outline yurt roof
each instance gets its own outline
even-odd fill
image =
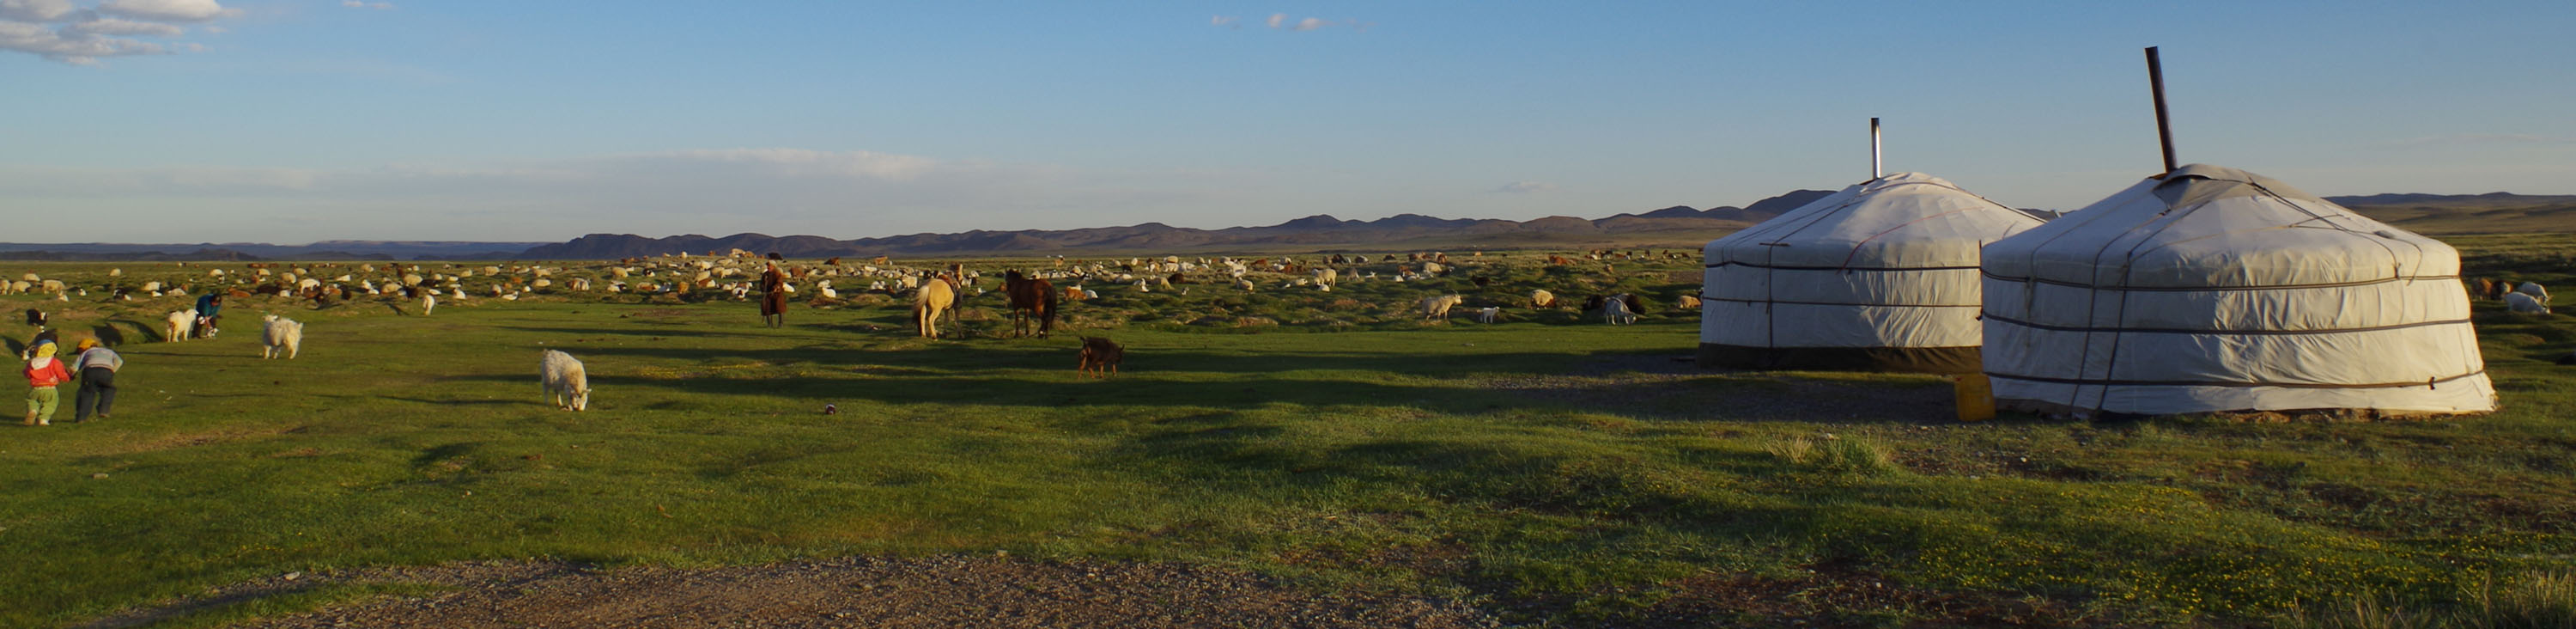
[[[1708,263],[1830,268],[1848,268],[1856,265],[1880,268],[1978,267],[1980,246],[1984,243],[2043,223],[2040,219],[1969,192],[1948,181],[1927,174],[1909,172],[1893,174],[1857,184],[1746,229],[1710,242],[1705,251]]]
[[[1985,272],[2001,279],[2033,278],[2042,282],[2106,288],[2160,288],[2324,286],[2456,276],[2459,270],[2457,251],[2440,242],[2368,218],[2273,179],[2228,167],[2194,164],[2139,183],[2090,206],[1993,244],[1984,251]]]

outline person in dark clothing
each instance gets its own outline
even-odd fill
[[[197,300],[196,310],[199,316],[197,324],[199,329],[193,335],[199,338],[211,338],[217,330],[218,316],[223,303],[223,296],[219,293],[210,292]]]
[[[84,338],[78,344],[79,353],[72,363],[72,372],[81,383],[76,395],[74,423],[86,422],[94,414],[99,419],[106,419],[111,411],[116,392],[114,377],[123,364],[121,357],[95,340]]]
[[[764,325],[771,327],[783,327],[784,318],[783,314],[786,302],[785,278],[775,262],[769,262],[759,281],[759,288],[763,291],[761,309]]]

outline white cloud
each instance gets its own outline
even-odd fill
[[[1211,25],[1216,26],[1236,26],[1240,18],[1227,16],[1212,16],[1211,21]]]
[[[102,17],[95,19],[71,23],[57,31],[63,35],[69,36],[80,35],[120,35],[174,38],[184,34],[184,28],[175,25]]]
[[[1553,184],[1544,182],[1516,181],[1496,188],[1491,192],[1511,194],[1524,194],[1550,191],[1558,188]]]
[[[11,50],[33,54],[51,60],[77,65],[97,65],[99,57],[157,54],[165,54],[169,50],[160,44],[110,37],[74,33],[68,35],[40,24],[9,21],[0,21],[0,50]]]
[[[1291,21],[1287,13],[1275,13],[1264,19],[1263,23],[1273,29],[1286,29],[1294,31],[1310,31],[1337,26],[1348,26],[1364,33],[1369,25],[1355,20],[1330,20],[1314,17],[1310,17]],[[1213,19],[1212,23],[1222,26],[1235,24],[1235,18],[1221,16]]]
[[[394,5],[388,2],[367,2],[360,0],[343,0],[342,6],[352,8],[370,8],[382,10],[389,10],[395,8]]]
[[[203,22],[226,17],[234,17],[240,15],[240,10],[224,8],[214,0],[108,0],[98,6],[98,12],[145,20],[165,22]]]
[[[6,20],[26,22],[50,22],[65,18],[77,8],[68,0],[0,0],[0,20]]]
[[[240,10],[224,8],[214,0],[109,0],[87,9],[69,0],[0,0],[0,49],[21,52],[68,64],[96,66],[103,57],[168,54],[175,51],[196,52],[205,49],[201,44],[179,42],[167,44],[137,40],[130,37],[171,39],[185,36],[187,28],[180,24],[195,24],[240,15]],[[208,32],[221,32],[220,27],[206,25]]]

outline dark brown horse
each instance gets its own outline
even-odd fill
[[[1045,338],[1051,333],[1059,298],[1052,285],[1046,279],[1030,278],[1015,270],[1009,270],[1005,276],[1005,290],[1014,323],[1015,334],[1026,336],[1032,320],[1036,321],[1036,337]]]

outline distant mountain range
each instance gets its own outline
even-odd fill
[[[2576,195],[2521,195],[2499,192],[2474,195],[2387,194],[2325,198],[2378,220],[2413,231],[2430,235],[2576,232]]]
[[[656,238],[627,234],[592,234],[561,243],[433,241],[328,241],[296,246],[258,243],[124,244],[99,243],[43,244],[0,243],[0,259],[80,261],[139,260],[413,260],[602,259],[741,250],[800,258],[874,256],[1030,255],[1355,248],[1396,248],[1688,246],[1766,220],[1832,193],[1824,190],[1797,190],[1740,207],[1719,206],[1702,209],[1680,206],[1592,219],[1558,216],[1521,221],[1493,219],[1446,219],[1408,213],[1364,222],[1318,214],[1273,225],[1208,229],[1174,227],[1160,223],[1065,230],[972,231],[946,234],[918,234],[844,240],[812,235],[775,236],[747,233],[721,237],[686,235]],[[2385,194],[2326,198],[2376,219],[2428,234],[2576,231],[2576,195],[2522,195],[2501,192],[2475,195]]]
[[[1345,220],[1327,215],[1314,215],[1268,226],[1197,229],[1150,223],[1130,226],[1060,230],[976,231],[837,240],[815,236],[772,236],[748,233],[722,237],[696,235],[650,238],[628,234],[593,234],[564,243],[530,248],[519,259],[604,259],[681,253],[703,254],[737,249],[799,258],[890,255],[1035,254],[1122,252],[1177,252],[1228,249],[1312,249],[1345,246],[1452,246],[1475,243],[1616,243],[1646,232],[1712,232],[1740,229],[1832,193],[1818,190],[1798,190],[1741,207],[1723,206],[1702,210],[1681,206],[1591,220],[1559,216],[1520,221],[1492,219],[1445,219],[1416,214],[1403,214],[1370,221]]]

